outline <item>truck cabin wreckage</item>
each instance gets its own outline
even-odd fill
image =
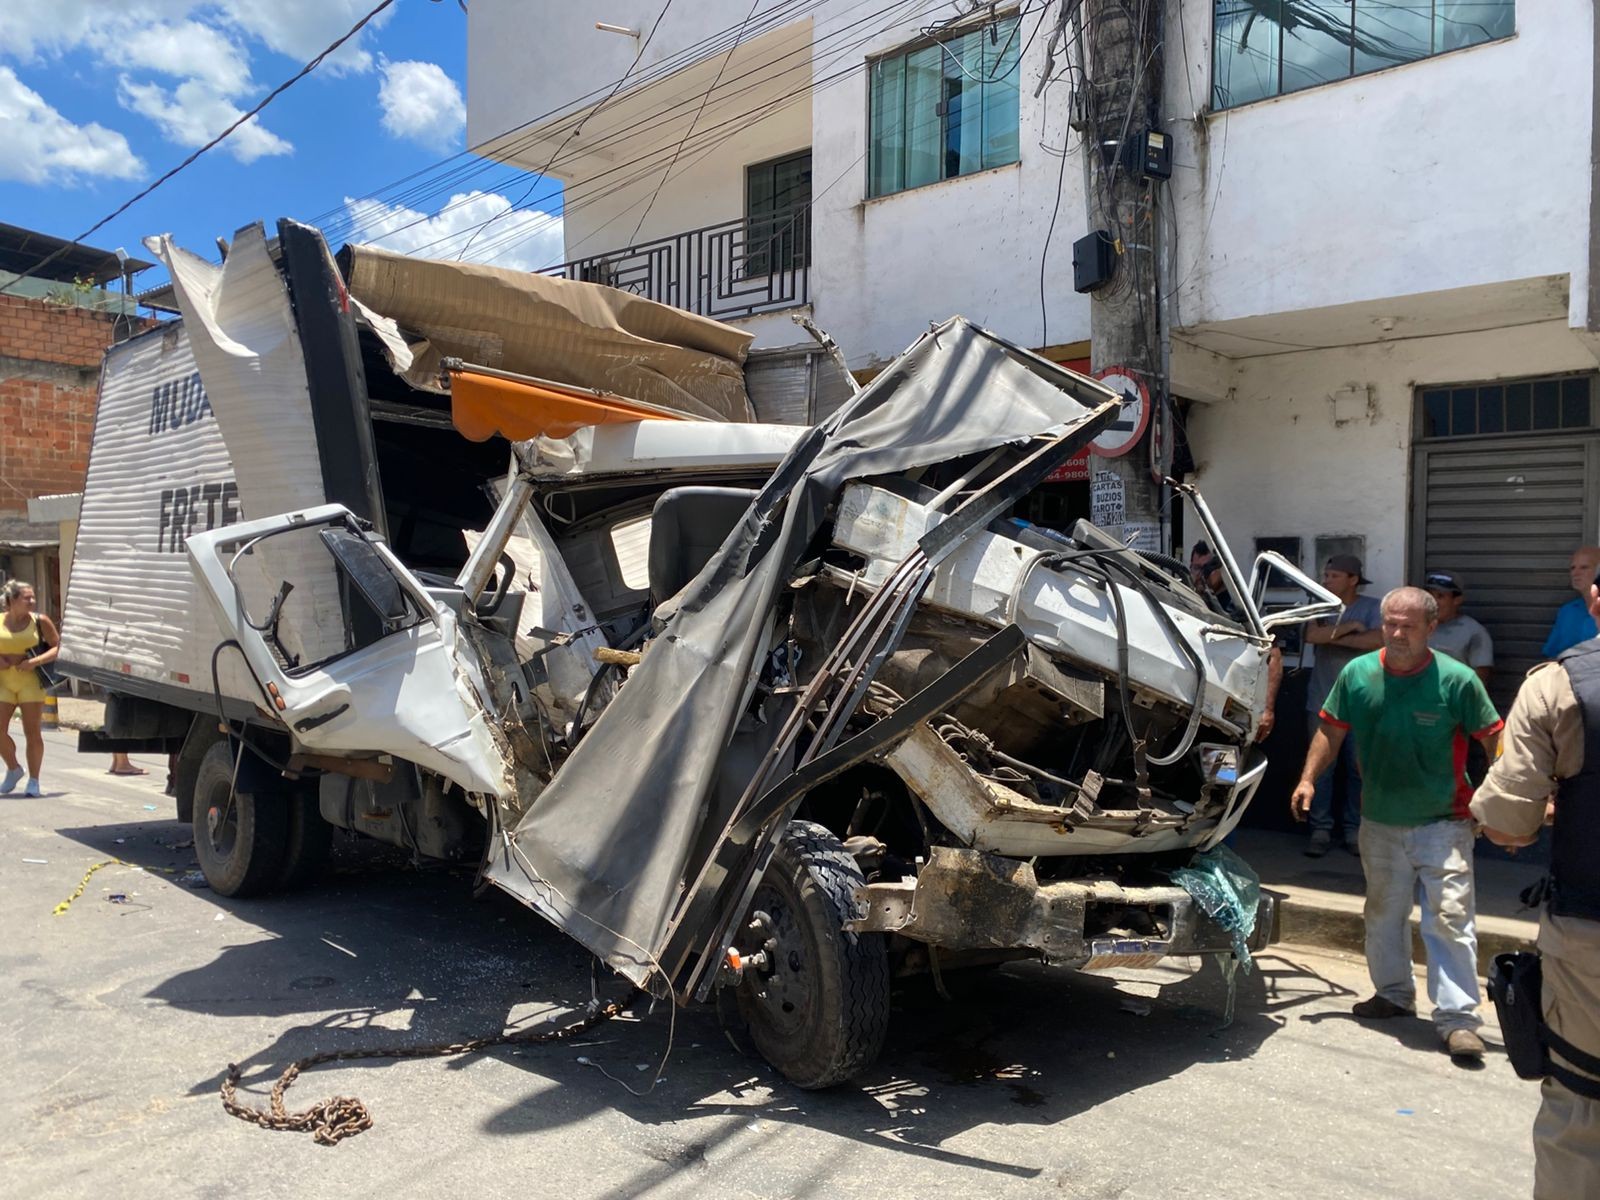
[[[1271,629],[1338,611],[1337,600],[1276,555],[1262,554],[1247,579],[1196,491],[1171,483],[1219,554],[1230,602],[1195,591],[1181,563],[1126,547],[1085,520],[1055,531],[1010,516],[1017,503],[1118,415],[1119,396],[957,317],[933,327],[830,418],[813,428],[763,426],[443,357],[437,360],[457,431],[510,442],[511,467],[494,487],[498,505],[453,577],[407,567],[371,516],[333,502],[276,514],[243,496],[247,519],[187,538],[190,566],[255,684],[234,736],[296,774],[305,812],[359,830],[363,812],[395,812],[412,848],[443,857],[481,856],[481,879],[516,896],[636,984],[685,1004],[729,988],[757,1049],[797,1085],[822,1088],[859,1074],[882,1048],[894,974],[1030,956],[1075,969],[1259,948],[1273,936],[1272,897],[1229,930],[1171,876],[1214,849],[1238,823],[1267,766],[1253,739],[1264,710]],[[253,399],[208,347],[195,354],[224,435]],[[594,555],[630,536],[648,538],[630,587],[600,587]],[[219,327],[218,280],[206,300],[174,270],[189,332]],[[1307,603],[1265,618],[1260,608],[1270,575],[1306,592]],[[369,344],[388,316],[371,297],[344,312]],[[205,829],[209,796],[196,792],[196,831]]]

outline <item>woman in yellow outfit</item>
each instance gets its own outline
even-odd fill
[[[7,769],[0,783],[0,795],[12,792],[24,776],[9,729],[12,714],[20,707],[26,746],[27,784],[24,795],[35,797],[41,795],[40,776],[43,755],[42,716],[46,693],[35,668],[53,662],[59,653],[59,636],[50,617],[34,613],[35,595],[31,584],[13,579],[0,588],[0,602],[5,610],[0,622],[0,755]],[[31,660],[27,654],[43,644],[45,650]]]

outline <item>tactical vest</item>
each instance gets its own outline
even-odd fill
[[[1582,643],[1560,654],[1558,661],[1567,672],[1578,701],[1583,721],[1584,753],[1582,770],[1559,785],[1554,818],[1548,909],[1554,915],[1600,921],[1600,637]]]

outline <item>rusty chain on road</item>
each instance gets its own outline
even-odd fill
[[[461,1042],[398,1048],[355,1049],[323,1052],[298,1059],[287,1067],[272,1088],[266,1109],[242,1104],[235,1095],[243,1068],[230,1063],[219,1092],[224,1110],[231,1115],[266,1129],[312,1133],[316,1143],[332,1146],[373,1126],[372,1116],[363,1101],[353,1096],[333,1096],[296,1113],[285,1110],[283,1095],[304,1070],[327,1063],[380,1058],[402,1060],[462,1055],[506,1044],[543,1044],[569,1040],[622,1013],[639,993],[637,989],[621,999],[609,1002],[571,1025],[543,1032],[502,1033]]]

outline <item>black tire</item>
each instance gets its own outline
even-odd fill
[[[201,763],[210,747],[223,740],[216,718],[201,714],[196,716],[172,770],[176,813],[176,819],[185,823],[192,823],[194,810],[195,790]]]
[[[285,797],[288,810],[287,838],[277,885],[280,890],[296,890],[315,882],[326,868],[331,853],[332,827],[322,817],[315,783],[297,787]]]
[[[202,759],[196,783],[192,826],[197,859],[211,889],[222,896],[241,897],[263,894],[278,887],[289,838],[289,803],[283,794],[257,796],[247,791],[233,792],[234,765],[231,742],[221,741],[211,747]]]
[[[773,959],[766,972],[748,971],[737,992],[738,1007],[758,1052],[774,1067],[800,1088],[817,1089],[844,1083],[871,1065],[882,1050],[889,1020],[890,978],[886,942],[882,935],[845,932],[844,924],[860,915],[853,891],[865,883],[856,863],[829,829],[815,823],[794,821],[784,829],[753,902],[751,916],[767,914]]]

